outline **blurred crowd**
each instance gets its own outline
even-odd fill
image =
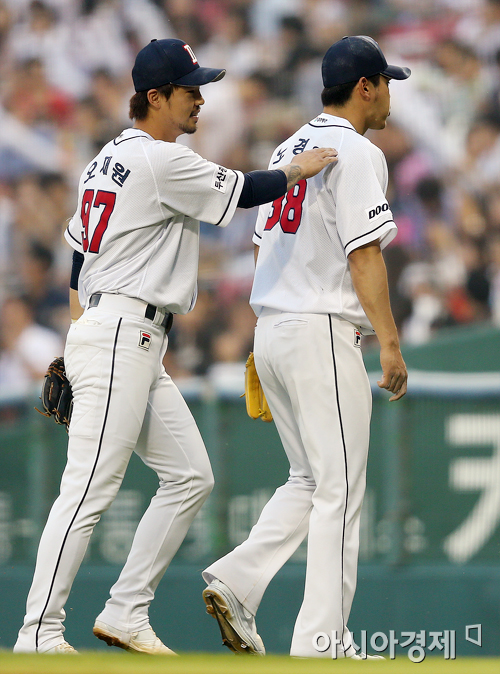
[[[379,41],[389,61],[413,68],[409,81],[391,83],[392,109],[387,129],[369,136],[386,154],[391,178],[388,196],[400,233],[386,252],[394,313],[405,344],[425,343],[439,328],[488,320],[500,326],[500,0],[193,0],[0,0],[0,397],[26,392],[30,381],[38,380],[52,357],[61,354],[68,325],[68,288],[72,252],[62,238],[62,231],[75,210],[77,181],[82,170],[102,145],[130,124],[127,104],[133,92],[130,73],[136,53],[153,38],[179,37],[190,44],[202,64],[228,69],[226,78],[202,91],[206,97],[197,134],[180,139],[205,157],[241,171],[266,168],[272,149],[299,126],[321,112],[321,59],[328,46],[346,34],[369,34]],[[252,233],[257,212],[238,210],[232,224],[221,230],[202,223],[199,296],[195,311],[175,320],[166,364],[176,379],[205,375],[210,369],[245,360],[252,343],[255,319],[247,303],[253,274]]]

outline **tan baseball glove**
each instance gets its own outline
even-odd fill
[[[271,422],[273,418],[260,382],[256,369],[254,361],[254,355],[251,351],[246,363],[245,378],[245,389],[246,407],[248,415],[253,419],[259,418],[266,422]]]

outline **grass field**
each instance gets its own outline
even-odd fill
[[[392,674],[497,674],[500,670],[500,658],[460,658],[454,661],[447,661],[438,657],[427,658],[421,663],[412,663],[404,654],[392,661],[364,661],[317,659],[294,659],[287,656],[269,656],[261,658],[243,656],[203,654],[191,654],[176,658],[133,655],[118,653],[106,653],[84,652],[77,656],[59,655],[55,656],[31,655],[17,655],[0,651],[0,674],[157,674],[165,672],[169,674],[315,674],[329,671],[370,674],[379,674],[388,670]]]

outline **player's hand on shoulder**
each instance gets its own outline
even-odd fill
[[[290,178],[292,174],[297,174],[297,180],[310,178],[318,173],[328,165],[337,163],[337,150],[333,148],[316,148],[302,152],[295,156],[289,166],[291,169]]]
[[[407,393],[407,383],[408,373],[399,347],[381,347],[380,359],[383,375],[381,380],[377,382],[378,386],[393,393],[389,400],[394,401],[401,399]]]

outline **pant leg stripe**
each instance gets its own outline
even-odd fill
[[[334,344],[332,318],[329,314],[329,321],[331,344],[332,355],[336,394],[336,398],[339,420],[343,449],[345,470],[346,492],[342,526],[341,561],[341,569],[342,601],[341,605],[342,625],[342,647],[346,650],[344,645],[343,638],[345,626],[343,600],[344,598],[344,557],[345,537],[346,515],[348,502],[349,490],[348,474],[347,455],[340,402],[338,383],[336,362]]]
[[[63,540],[54,571],[47,599],[39,619],[35,639],[35,644],[36,650],[38,653],[38,645],[39,633],[50,599],[54,586],[58,570],[66,542],[75,520],[84,502],[89,490],[97,465],[99,459],[102,446],[105,429],[107,421],[110,403],[114,374],[116,347],[122,319],[120,318],[117,326],[113,348],[111,370],[106,408],[102,427],[96,456],[92,470],[85,490],[81,500],[68,527]]]

